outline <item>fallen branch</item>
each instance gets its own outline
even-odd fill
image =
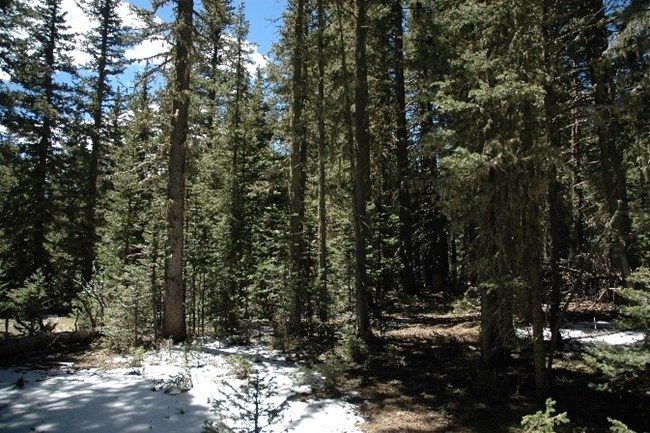
[[[63,345],[89,343],[99,335],[98,331],[94,330],[82,330],[80,331],[56,333],[52,334],[39,334],[31,336],[19,338],[10,338],[0,341],[0,360],[2,360],[29,352],[39,351],[43,351],[49,348],[56,343]]]

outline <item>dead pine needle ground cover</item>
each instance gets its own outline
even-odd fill
[[[350,371],[351,376],[357,377],[359,394],[357,401],[366,420],[361,429],[368,433],[431,433],[454,432],[469,433],[522,432],[521,417],[543,409],[543,404],[534,401],[534,378],[532,374],[532,362],[524,341],[508,363],[499,370],[488,372],[481,370],[479,345],[480,319],[475,315],[433,314],[417,311],[413,314],[388,317],[386,331],[376,344],[370,345],[367,357]],[[593,433],[609,431],[608,417],[621,420],[638,432],[650,431],[650,403],[647,397],[624,394],[617,395],[595,390],[589,385],[598,379],[594,372],[586,366],[579,356],[561,356],[553,369],[550,389],[551,397],[557,400],[557,412],[568,412],[571,424],[556,431]],[[590,315],[586,310],[575,310],[577,319]]]

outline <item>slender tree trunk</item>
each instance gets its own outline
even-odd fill
[[[599,154],[602,186],[611,223],[612,232],[614,238],[610,247],[612,260],[623,281],[627,279],[634,260],[630,243],[631,222],[626,184],[626,171],[623,159],[623,149],[616,139],[616,120],[612,112],[614,105],[613,86],[613,74],[610,60],[602,54],[607,50],[609,35],[605,18],[605,7],[601,0],[590,0],[588,14],[594,20],[590,23],[591,37],[588,48],[589,54],[589,71],[592,82],[595,111],[597,118],[596,123],[597,142]]]
[[[337,0],[337,6],[339,29],[338,33],[341,52],[341,66],[343,77],[343,82],[345,125],[345,134],[346,142],[345,153],[350,163],[350,177],[353,183],[355,170],[354,141],[354,123],[352,93],[348,78],[350,76],[348,67],[345,38],[345,34],[343,26],[343,8],[341,4],[341,0]]]
[[[185,166],[190,100],[189,96],[192,47],[193,0],[177,0],[175,31],[175,60],[174,91],[172,107],[172,131],[169,158],[167,252],[165,263],[165,279],[166,285],[163,321],[163,337],[170,338],[177,342],[187,339],[185,316],[183,273],[185,186]]]
[[[369,312],[367,264],[367,246],[369,227],[367,211],[367,203],[370,186],[370,146],[368,134],[368,120],[367,107],[368,103],[367,60],[366,56],[367,26],[366,0],[355,0],[355,13],[356,17],[355,32],[355,64],[356,68],[355,91],[355,126],[356,140],[355,159],[356,163],[354,185],[353,199],[355,238],[355,257],[356,261],[355,278],[357,333],[363,339],[369,339],[372,335],[369,319]]]
[[[413,222],[411,198],[409,188],[410,171],[409,167],[408,144],[409,139],[408,134],[406,115],[406,98],[404,64],[404,56],[403,37],[404,39],[402,0],[394,0],[392,6],[393,27],[394,35],[395,82],[396,114],[396,157],[398,169],[398,196],[399,208],[398,215],[399,219],[400,255],[402,264],[401,275],[402,285],[407,293],[412,294],[420,292],[415,275],[413,244]]]
[[[97,72],[97,81],[95,82],[91,113],[93,124],[90,135],[92,147],[88,177],[88,200],[86,212],[86,242],[82,268],[82,278],[85,283],[89,282],[93,277],[96,254],[97,233],[96,226],[96,210],[98,195],[99,166],[102,153],[102,132],[104,125],[104,114],[103,107],[107,93],[107,68],[109,43],[108,38],[109,23],[111,11],[109,1],[103,1],[101,8],[100,52],[98,57]]]
[[[533,332],[533,356],[537,399],[545,399],[547,392],[547,381],[546,358],[543,330],[545,319],[543,309],[543,287],[541,267],[541,261],[543,246],[542,224],[540,220],[542,215],[540,203],[531,202],[523,204],[524,208],[521,221],[524,237],[524,256],[522,262],[523,266],[522,273],[527,283],[530,294],[531,311]],[[531,102],[525,101],[521,110],[523,118],[522,133],[521,137],[524,154],[528,155],[533,151],[534,143],[533,133],[535,126]],[[546,182],[540,177],[535,175],[535,166],[528,165],[529,178],[526,182],[529,188],[536,187],[535,183]]]
[[[305,299],[304,252],[304,208],[306,137],[303,117],[302,119],[305,94],[304,89],[304,57],[305,53],[304,38],[305,25],[304,21],[305,13],[305,0],[297,0],[294,26],[295,50],[293,54],[292,101],[293,116],[292,121],[292,137],[290,161],[290,189],[289,193],[290,209],[290,253],[291,267],[290,280],[292,301],[291,306],[291,329],[294,334],[302,334],[302,326],[301,321]]]
[[[324,113],[325,97],[325,67],[324,46],[325,14],[323,0],[318,0],[317,6],[318,12],[318,101],[317,105],[318,139],[318,188],[319,192],[318,219],[318,242],[319,246],[318,267],[318,315],[321,322],[326,323],[328,319],[329,296],[327,284],[327,220],[326,197],[326,133]]]
[[[51,7],[47,8],[50,12],[48,34],[44,49],[45,62],[47,66],[43,73],[42,80],[44,104],[43,111],[43,117],[37,150],[37,162],[35,170],[35,182],[34,187],[35,197],[33,245],[33,260],[32,273],[41,269],[48,280],[49,278],[48,261],[46,244],[47,240],[47,226],[50,220],[50,212],[48,188],[49,160],[52,144],[53,130],[55,126],[55,116],[56,109],[54,105],[55,92],[54,85],[55,58],[58,33],[56,21],[59,10],[59,2],[52,2]]]
[[[554,351],[561,342],[561,336],[559,331],[561,310],[561,292],[562,282],[560,270],[560,262],[566,252],[566,241],[563,235],[565,228],[563,216],[562,197],[563,187],[557,176],[557,169],[554,163],[550,171],[550,181],[548,194],[549,226],[551,245],[549,265],[550,269],[550,283],[551,289],[549,319],[549,324],[552,334],[547,367],[547,371],[551,371]],[[560,114],[558,106],[558,94],[554,84],[551,80],[545,84],[546,90],[544,103],[546,126],[546,135],[549,148],[560,151],[562,146],[562,140],[560,122]],[[543,0],[543,11],[542,24],[544,43],[544,63],[546,71],[557,71],[559,64],[555,61],[557,52],[553,49],[555,38],[551,33],[553,26],[552,19],[555,15],[553,0]]]

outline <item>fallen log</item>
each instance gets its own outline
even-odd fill
[[[99,336],[98,330],[83,330],[71,332],[64,332],[48,334],[39,334],[31,336],[16,338],[10,338],[0,341],[0,361],[5,359],[26,353],[40,351],[44,351],[55,345],[68,345],[88,343]]]

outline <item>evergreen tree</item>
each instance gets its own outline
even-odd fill
[[[4,105],[3,120],[6,130],[10,152],[15,152],[11,159],[18,177],[20,188],[10,191],[11,205],[4,209],[5,233],[9,236],[5,241],[11,246],[2,260],[7,268],[6,276],[10,287],[19,288],[29,276],[40,270],[43,274],[48,285],[53,281],[58,270],[52,259],[53,243],[56,239],[52,224],[55,217],[55,203],[58,198],[54,196],[53,179],[58,156],[57,145],[61,143],[62,129],[70,104],[69,87],[62,78],[75,72],[68,54],[72,47],[72,36],[65,21],[65,17],[59,0],[47,0],[31,5],[19,2],[2,12],[4,17],[12,20],[15,33],[2,42],[10,45],[14,51],[3,56],[2,65],[8,72],[10,85],[4,87],[3,96],[8,104]],[[8,16],[12,11],[18,15]]]
[[[353,200],[355,244],[355,289],[357,334],[364,339],[368,339],[372,334],[369,321],[369,302],[368,298],[369,286],[367,263],[367,247],[369,224],[367,217],[367,205],[370,183],[370,144],[368,134],[368,115],[366,110],[368,102],[368,84],[366,51],[367,35],[367,6],[365,0],[355,0],[355,7],[355,109],[355,146],[354,159],[355,163]]]
[[[86,49],[91,58],[80,84],[87,97],[86,108],[92,122],[88,129],[91,147],[87,177],[87,200],[85,214],[85,229],[81,277],[83,282],[89,282],[92,278],[96,255],[97,233],[97,205],[101,191],[101,174],[105,172],[106,136],[106,118],[113,102],[114,93],[110,79],[121,74],[126,66],[125,50],[130,43],[129,30],[122,23],[117,11],[120,2],[116,0],[87,0],[82,4],[88,17],[98,23],[86,36]]]
[[[305,84],[305,62],[307,57],[305,45],[306,17],[305,0],[295,0],[293,15],[293,41],[291,87],[292,91],[291,118],[290,182],[289,193],[290,202],[289,219],[289,246],[291,262],[290,271],[291,298],[290,309],[291,331],[296,334],[302,334],[302,316],[306,301],[307,272],[305,258],[305,197],[307,145],[306,124],[303,111],[305,104],[306,93]]]
[[[165,257],[165,297],[162,335],[178,342],[187,339],[187,330],[185,324],[185,300],[183,282],[183,266],[185,195],[185,161],[188,136],[190,99],[190,77],[193,57],[192,36],[192,28],[194,9],[194,0],[177,0],[176,5],[176,24],[174,28],[174,76],[172,88],[173,94],[172,103],[167,196],[169,203],[167,218],[167,239]]]

